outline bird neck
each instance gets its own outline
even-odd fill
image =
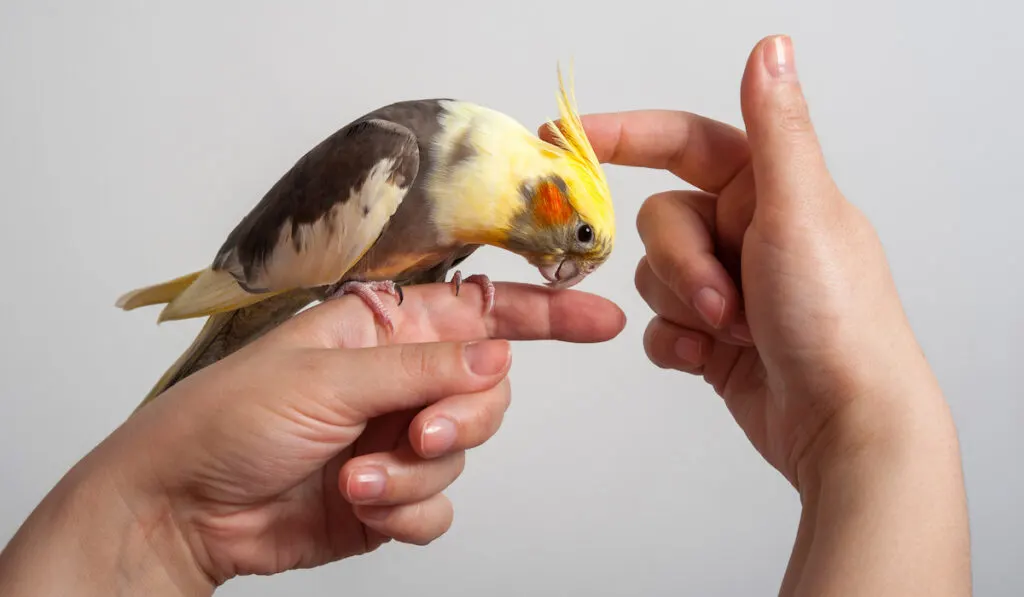
[[[550,147],[513,119],[499,112],[464,102],[447,102],[441,121],[442,128],[434,144],[438,166],[427,182],[428,192],[433,201],[432,220],[444,239],[453,244],[485,244],[502,247],[515,221],[532,207],[530,198],[522,196],[521,189],[523,182],[553,169],[559,157]]]

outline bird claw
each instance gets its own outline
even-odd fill
[[[495,299],[495,288],[493,284],[487,276],[482,274],[475,274],[468,277],[463,280],[461,271],[456,270],[451,281],[455,288],[455,295],[458,296],[463,282],[474,283],[480,286],[483,291],[485,304],[484,313],[487,314],[493,310]]]
[[[375,281],[371,282],[349,281],[337,285],[329,290],[325,300],[331,300],[350,294],[358,296],[371,311],[377,320],[393,334],[395,329],[393,320],[383,302],[376,293],[383,292],[394,297],[400,306],[404,300],[404,294],[400,286],[391,281]]]

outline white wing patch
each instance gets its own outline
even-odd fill
[[[371,169],[363,185],[351,193],[347,200],[339,202],[323,217],[315,222],[298,226],[294,236],[291,220],[286,221],[280,231],[277,242],[264,266],[249,283],[252,287],[274,291],[333,284],[342,278],[370,248],[400,205],[407,191],[396,184],[409,181],[387,180],[397,160],[389,158],[380,161]]]

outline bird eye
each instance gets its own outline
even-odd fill
[[[591,227],[586,224],[582,224],[577,230],[576,234],[578,242],[586,244],[593,240],[593,231]]]

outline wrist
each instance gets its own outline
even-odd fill
[[[814,445],[800,462],[797,469],[798,489],[802,495],[820,491],[823,486],[836,486],[865,481],[864,477],[883,479],[909,469],[950,470],[955,467],[959,476],[960,462],[958,440],[952,417],[941,395],[937,393],[916,397],[907,403],[878,404],[867,400],[849,404],[834,415],[822,430]]]
[[[799,469],[799,490],[803,508],[800,529],[782,595],[837,593],[949,596],[970,594],[970,541],[960,453],[955,428],[948,407],[937,389],[912,395],[905,395],[881,402],[864,400],[852,403],[830,420],[828,435]]]
[[[956,429],[942,392],[927,363],[904,368],[902,375],[895,374],[874,384],[872,390],[864,390],[855,397],[842,402],[821,427],[814,440],[796,464],[797,487],[801,494],[816,491],[823,484],[845,483],[848,477],[864,467],[881,473],[887,469],[911,466],[960,466],[959,451]]]
[[[169,509],[162,506],[160,500],[148,500],[122,486],[110,468],[88,458],[71,470],[44,499],[0,555],[0,593],[11,596],[48,594],[105,595],[132,594],[165,595],[212,595],[214,585],[198,566]]]

